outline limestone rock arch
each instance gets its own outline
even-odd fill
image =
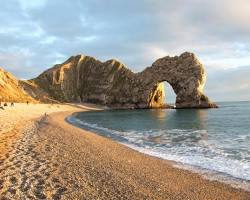
[[[103,62],[89,56],[79,55],[70,57],[68,60],[49,69],[44,72],[36,78],[31,80],[34,83],[48,94],[49,98],[64,102],[86,102],[103,104],[115,108],[150,108],[161,107],[164,102],[162,97],[164,92],[161,82],[166,81],[171,85],[176,95],[176,108],[205,108],[216,107],[216,105],[209,101],[208,97],[204,96],[203,89],[206,78],[204,67],[195,56],[194,54],[186,52],[179,56],[171,57],[168,56],[157,60],[149,67],[139,73],[134,73],[118,61],[113,59]]]
[[[171,57],[168,56],[163,58],[159,59],[153,63],[151,67],[149,67],[139,74],[142,77],[144,77],[145,83],[145,96],[148,96],[148,100],[149,108],[155,98],[154,96],[159,94],[163,94],[163,92],[160,92],[162,89],[161,83],[165,81],[169,83],[172,87],[176,95],[176,107],[179,108],[197,108],[195,107],[204,108],[215,107],[215,104],[211,103],[208,98],[203,92],[204,84],[205,86],[206,77],[205,70],[203,66],[195,56],[193,53],[186,52],[179,56]],[[163,103],[162,101],[158,101],[158,107],[160,107]],[[157,98],[161,100],[160,96]]]

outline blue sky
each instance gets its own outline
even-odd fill
[[[214,101],[233,100],[250,100],[250,28],[249,24],[250,14],[250,0],[244,0],[188,0],[128,0],[124,1],[116,0],[59,0],[11,0],[5,1],[1,0],[0,19],[0,66],[11,72],[19,78],[32,78],[53,65],[62,62],[72,55],[80,54],[91,55],[103,61],[112,58],[118,59],[135,72],[140,71],[149,66],[158,58],[168,55],[178,55],[185,51],[194,52],[205,66],[208,76],[205,91]]]

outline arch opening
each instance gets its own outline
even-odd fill
[[[172,106],[175,106],[176,98],[176,94],[173,89],[171,85],[166,81],[164,81],[163,84],[164,84],[165,98],[165,100],[164,98],[166,104],[168,104]]]
[[[161,81],[155,85],[150,96],[149,105],[150,108],[174,108],[175,106],[176,99],[176,95],[171,85],[166,81]]]

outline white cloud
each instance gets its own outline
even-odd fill
[[[237,68],[224,70],[222,69],[217,70],[208,72],[208,76],[207,83],[205,87],[206,94],[214,100],[219,101],[225,101],[232,100],[230,101],[249,100],[250,98],[250,79],[249,81],[250,74],[250,66],[244,66],[246,67],[241,67]]]
[[[77,36],[76,39],[84,43],[87,42],[92,42],[97,39],[97,36],[93,36],[95,35],[91,36],[87,36],[83,37]]]
[[[20,4],[22,9],[25,10],[32,9],[41,8],[45,6],[47,2],[47,0],[32,0],[34,1],[26,0],[18,0]]]
[[[58,39],[54,36],[48,36],[40,40],[40,43],[44,45],[51,44],[52,44]]]
[[[111,0],[107,1],[93,0],[55,0],[51,1],[45,0],[12,0],[2,2],[0,14],[0,54],[0,64],[18,76],[29,78],[33,77],[56,62],[62,62],[72,55],[79,54],[91,55],[103,60],[115,58],[123,62],[134,71],[139,71],[153,63],[157,58],[169,55],[178,55],[185,51],[194,52],[206,67],[210,76],[218,77],[211,72],[223,69],[229,69],[250,64],[250,28],[249,24],[250,14],[250,0],[244,0],[195,0],[178,0],[174,1],[168,0],[156,0],[121,1]],[[242,83],[246,89],[249,84]]]

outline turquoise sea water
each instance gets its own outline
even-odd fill
[[[80,127],[96,132],[96,133],[113,139],[141,152],[161,158],[175,161],[189,167],[196,169],[205,170],[241,181],[248,189],[250,184],[250,102],[229,102],[225,103],[218,103],[220,109],[195,109],[165,110],[156,109],[148,110],[114,110],[87,112],[78,113],[68,118],[69,122]]]

